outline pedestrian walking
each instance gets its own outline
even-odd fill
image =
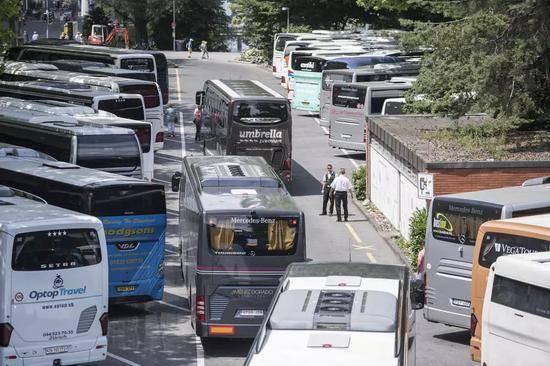
[[[195,141],[200,141],[201,139],[202,118],[203,106],[198,105],[195,109],[194,114],[193,123],[195,124],[196,130],[195,137]]]
[[[24,30],[23,33],[23,37],[24,43],[28,43],[29,41],[29,36],[26,30]]]
[[[205,59],[203,58],[209,59],[209,55],[207,47],[207,41],[202,41],[201,45],[200,46],[201,55],[201,59]]]
[[[32,36],[31,39],[33,41],[35,41],[39,39],[39,35],[38,35],[37,31],[34,31]]]
[[[327,215],[327,205],[330,201],[329,210],[329,215],[332,216],[334,209],[334,195],[331,188],[332,183],[337,176],[333,170],[332,164],[327,164],[326,171],[323,176],[321,183],[322,189],[321,187],[321,192],[323,197],[322,208],[321,216]]]
[[[191,58],[193,49],[193,38],[189,38],[189,39],[186,45],[188,52],[188,58]]]
[[[177,122],[177,113],[175,109],[171,106],[168,106],[168,107],[165,112],[165,122],[168,129],[168,136],[173,137],[175,136],[175,126]]]
[[[350,197],[353,198],[352,185],[350,181],[346,176],[346,172],[344,168],[341,168],[339,176],[331,183],[331,187],[334,192],[336,209],[337,217],[337,221],[340,222],[341,220],[341,204],[343,207],[344,221],[348,221],[348,199],[347,194],[350,193]]]

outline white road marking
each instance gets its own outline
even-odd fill
[[[200,338],[201,337],[195,336],[196,349],[197,357],[197,366],[205,366],[204,351]]]
[[[359,168],[359,164],[353,159],[349,156],[351,154],[345,149],[340,148],[341,151],[347,156],[349,161],[353,164],[355,168]]]
[[[107,355],[112,358],[117,360],[127,365],[132,366],[140,366],[139,364],[122,357],[108,352]]]
[[[181,86],[180,81],[179,70],[176,70],[176,83],[177,91],[178,101],[180,102],[182,101],[181,94]]]
[[[171,185],[171,182],[166,181],[161,179],[155,178],[153,178],[153,181],[155,181],[163,183],[169,185]]]
[[[164,155],[162,155],[158,154],[154,157],[167,160],[174,162],[182,163],[179,157],[171,157]]]
[[[183,112],[181,112],[179,113],[180,121],[180,130],[181,150],[182,154],[181,156],[182,158],[186,156],[186,149],[185,136],[183,118]]]
[[[158,301],[158,303],[166,306],[174,308],[181,311],[188,312],[189,312],[189,310],[179,306],[168,303],[164,301]]]

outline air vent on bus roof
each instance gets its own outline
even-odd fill
[[[56,161],[46,161],[48,162],[44,162],[42,165],[47,167],[59,169],[78,169],[81,167],[80,166],[64,162]]]
[[[79,125],[77,123],[63,122],[43,122],[45,123],[49,123],[55,126],[64,127],[74,127]]]
[[[239,165],[227,165],[228,169],[232,176],[244,176],[244,173]]]
[[[203,188],[208,187],[221,187],[244,188],[252,188],[263,187],[276,188],[280,186],[279,180],[275,177],[271,176],[260,166],[252,164],[246,164],[242,165],[235,164],[219,163],[209,165],[195,166],[196,171]]]

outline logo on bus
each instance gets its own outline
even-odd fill
[[[448,233],[452,233],[453,231],[453,226],[449,219],[444,215],[440,213],[436,213],[436,216],[433,221],[433,227],[440,230],[444,231]]]
[[[239,131],[239,138],[242,139],[270,140],[276,140],[280,141],[283,137],[283,131],[274,129],[265,130],[255,129],[253,130],[243,130]]]
[[[144,227],[142,228],[125,228],[113,229],[109,229],[105,231],[106,236],[126,236],[126,237],[130,236],[148,234],[155,234],[155,228],[153,227]]]
[[[86,292],[86,286],[81,287],[77,288],[64,288],[64,282],[61,276],[58,274],[53,281],[52,290],[48,290],[40,291],[34,290],[29,293],[29,298],[37,301],[44,300],[53,300],[60,296],[67,296],[84,295]],[[23,294],[21,294],[21,301],[23,298]],[[16,301],[17,299],[17,294],[16,295]]]
[[[15,301],[19,302],[23,301],[24,297],[24,296],[21,292],[17,292],[19,293],[16,293],[14,297],[15,299]]]
[[[139,242],[126,242],[122,243],[116,243],[116,246],[118,250],[125,251],[134,250],[138,248]]]
[[[315,67],[315,63],[311,61],[312,62],[302,63],[300,64],[300,68],[303,69],[313,69]]]
[[[59,274],[58,274],[54,280],[53,284],[53,288],[56,289],[58,289],[64,287],[64,283],[63,280]]]

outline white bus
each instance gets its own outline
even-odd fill
[[[502,256],[491,266],[484,300],[482,322],[482,341],[481,364],[489,366],[537,366],[550,365],[550,251],[537,253]]]
[[[77,213],[19,196],[9,188],[0,185],[0,263],[0,357],[3,366],[62,365],[104,361],[107,355],[108,307],[108,270],[107,251],[104,230],[100,220],[94,217]]]

